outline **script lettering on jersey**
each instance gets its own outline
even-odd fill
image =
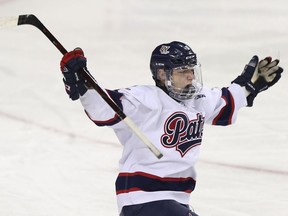
[[[204,117],[199,112],[196,119],[189,120],[188,116],[183,112],[176,112],[171,115],[166,121],[164,127],[164,133],[161,137],[161,142],[163,146],[167,148],[171,148],[176,147],[176,150],[179,151],[182,157],[192,148],[196,146],[201,144],[202,140],[204,121]]]

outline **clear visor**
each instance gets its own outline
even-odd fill
[[[170,96],[175,99],[179,101],[190,99],[196,96],[201,90],[203,85],[202,79],[201,66],[199,62],[198,64],[194,65],[187,65],[175,68],[174,68],[166,74],[167,78],[165,84]],[[182,76],[182,80],[177,79],[175,75],[173,77],[173,73],[177,73],[178,75]],[[183,85],[185,86],[181,86],[181,84]]]

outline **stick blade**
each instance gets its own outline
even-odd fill
[[[19,16],[10,16],[8,17],[0,17],[0,29],[1,29],[17,26],[18,24]]]

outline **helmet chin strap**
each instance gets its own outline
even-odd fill
[[[165,84],[163,84],[160,82],[155,80],[155,85],[161,89],[166,93],[168,94],[168,90]]]

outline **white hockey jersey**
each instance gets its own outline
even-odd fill
[[[109,95],[123,110],[126,115],[130,117],[147,137],[164,155],[161,159],[157,159],[145,145],[141,141],[118,117],[115,113],[98,94],[95,90],[88,90],[80,99],[83,106],[89,118],[99,126],[111,126],[115,132],[120,142],[123,146],[123,153],[120,162],[120,171],[116,183],[116,191],[119,210],[120,213],[123,206],[143,203],[152,201],[172,199],[184,204],[189,204],[190,193],[194,190],[196,182],[196,173],[194,167],[199,155],[199,150],[202,140],[204,123],[216,125],[228,125],[234,123],[236,119],[237,111],[242,107],[247,106],[246,97],[242,88],[236,84],[232,84],[227,88],[216,88],[210,89],[204,86],[201,92],[195,98],[180,103],[171,98],[162,90],[155,86],[136,86],[129,88],[112,91],[106,90]]]

